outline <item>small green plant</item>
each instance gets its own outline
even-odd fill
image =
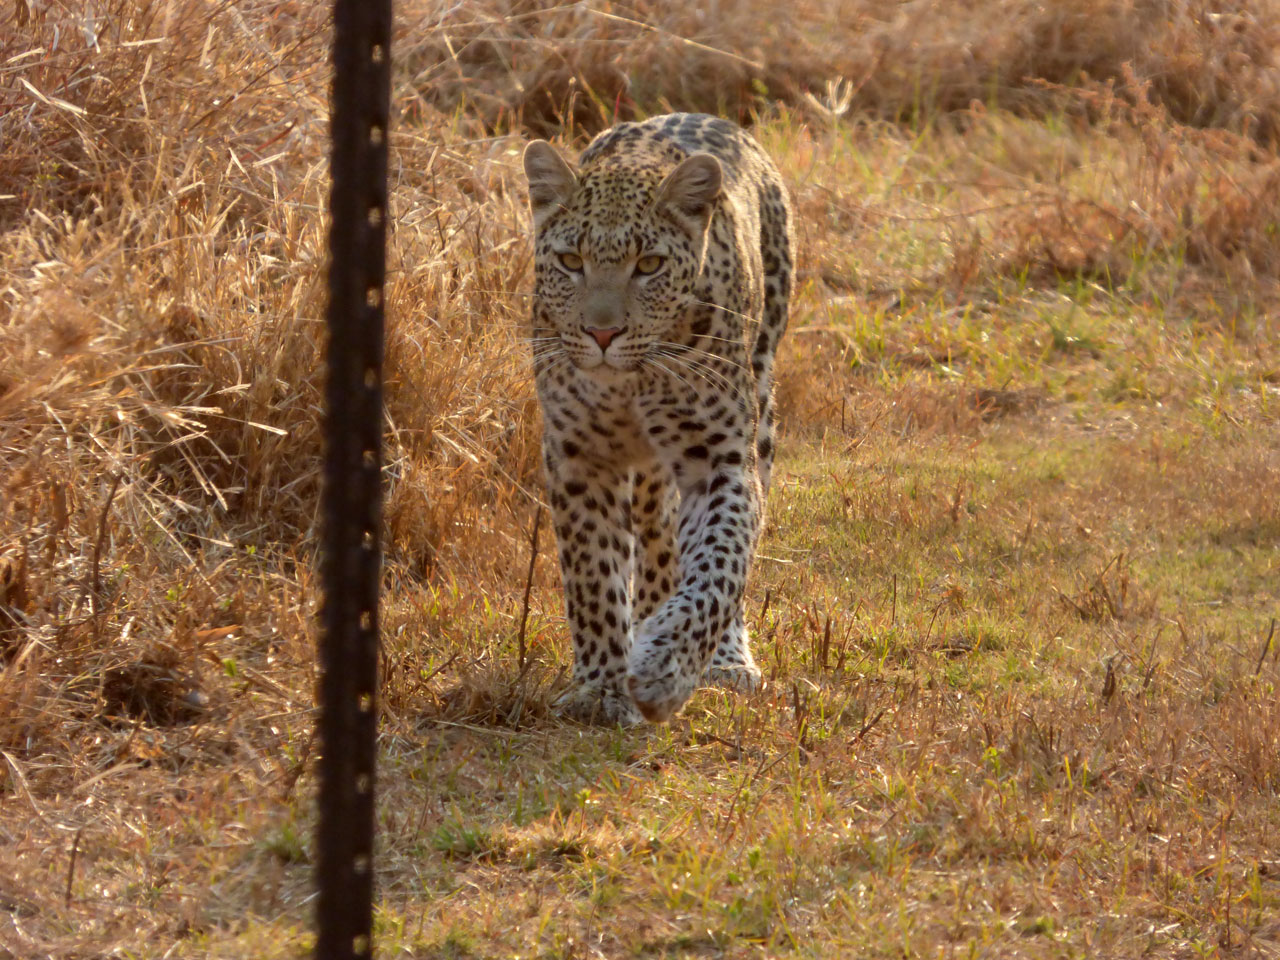
[[[490,830],[483,826],[452,821],[439,825],[432,834],[432,847],[437,851],[448,856],[461,859],[481,859],[496,855],[501,848]]]
[[[309,862],[304,837],[294,822],[288,821],[280,825],[263,840],[263,848],[282,862],[288,864],[296,864]]]

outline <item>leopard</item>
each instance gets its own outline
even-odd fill
[[[542,457],[574,661],[569,686],[554,704],[561,714],[582,722],[627,726],[671,721],[702,683],[743,692],[759,690],[762,674],[751,653],[743,600],[762,529],[775,452],[774,356],[788,324],[793,278],[794,223],[791,201],[779,169],[756,139],[735,122],[707,114],[677,113],[617,124],[595,136],[574,165],[546,140],[530,141],[523,153],[534,241],[530,355],[542,420]]]

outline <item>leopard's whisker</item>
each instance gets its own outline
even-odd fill
[[[724,362],[742,369],[747,369],[740,362],[730,357],[687,344],[680,344],[669,341],[660,341],[661,345],[676,350],[706,357]]]
[[[532,366],[535,373],[545,374],[562,362],[567,363],[568,359],[563,351],[548,350],[541,353],[534,353]]]
[[[737,361],[727,357],[697,348],[667,341],[658,341],[655,345],[676,353],[698,357],[704,357],[714,361],[722,362],[743,371],[748,370],[745,366]]]
[[[726,343],[737,346],[745,346],[745,340],[733,338],[720,337],[709,333],[691,333],[691,337],[696,340],[701,339]]]
[[[760,318],[751,316],[711,302],[691,298],[687,302],[693,305],[711,307],[728,315],[742,319],[750,323],[758,324]],[[730,340],[726,342],[743,342],[736,340]],[[715,339],[724,339],[722,338],[712,338]]]
[[[735,395],[748,392],[746,385],[734,382],[731,378],[709,366],[694,360],[687,359],[683,362],[688,369],[703,371],[710,376],[725,390]]]
[[[651,357],[645,357],[642,362],[651,364],[682,383],[692,392],[696,395],[697,391],[685,378]]]
[[[723,389],[725,386],[724,382],[718,383],[710,377],[707,373],[696,368],[690,364],[683,364],[679,358],[669,353],[658,351],[656,355],[673,361],[684,366],[690,372],[702,380],[714,389]]]
[[[691,372],[695,373],[711,386],[737,394],[740,390],[740,386],[722,373],[709,366],[694,359],[678,355],[668,351],[657,351],[658,355],[670,359]]]
[[[719,353],[715,353],[690,343],[679,343],[672,341],[659,341],[664,345],[676,349],[699,353],[741,366],[743,366],[731,356]],[[692,340],[705,339],[711,341],[721,342],[735,346],[745,353],[745,347],[743,343],[727,338],[718,337],[708,334],[694,334]]]

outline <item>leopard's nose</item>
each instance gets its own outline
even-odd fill
[[[593,337],[600,347],[602,351],[606,350],[615,337],[624,332],[625,327],[596,328],[592,327],[584,327],[583,330]]]

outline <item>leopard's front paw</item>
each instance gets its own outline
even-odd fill
[[[632,668],[627,679],[628,688],[633,702],[645,719],[653,723],[665,723],[681,710],[691,696],[696,685],[693,676],[681,673],[678,669],[668,666],[662,673],[656,673]]]
[[[703,682],[707,685],[742,693],[753,693],[761,688],[762,676],[760,669],[753,664],[718,665],[707,666],[703,676]]]
[[[636,708],[631,697],[614,687],[597,684],[574,683],[553,702],[553,709],[562,717],[588,725],[629,727],[644,723],[644,718]]]

